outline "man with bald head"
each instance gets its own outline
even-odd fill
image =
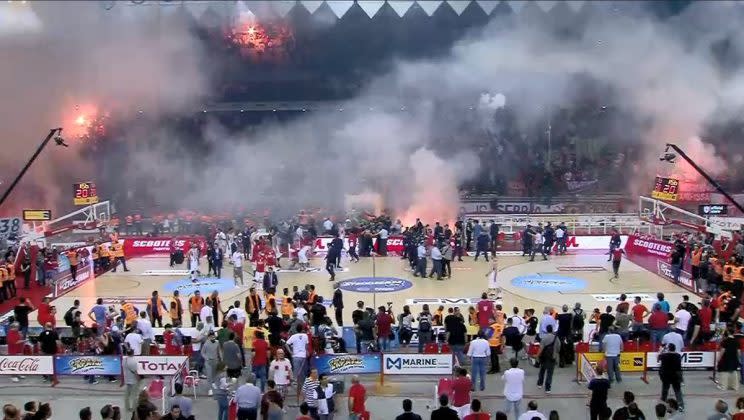
[[[352,385],[349,390],[348,407],[350,420],[360,420],[366,411],[365,403],[367,398],[365,387],[360,383],[358,375],[354,375],[352,378]]]

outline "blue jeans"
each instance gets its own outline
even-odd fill
[[[619,363],[619,356],[604,356],[607,362],[607,366],[608,378],[611,384],[613,381],[613,372],[614,376],[618,383],[622,381]]]
[[[482,392],[485,388],[485,384],[486,366],[488,362],[489,358],[487,357],[472,357],[472,381],[474,389],[480,379],[479,388]]]
[[[419,332],[418,335],[418,353],[423,353],[423,350],[426,344],[432,342],[432,336],[433,332],[432,331],[428,331],[426,332]]]
[[[464,364],[465,360],[464,349],[465,345],[450,345],[454,357],[458,364],[461,366]]]
[[[267,366],[263,365],[259,366],[253,366],[252,369],[253,372],[256,377],[257,382],[259,382],[260,386],[261,392],[264,392],[267,380]]]
[[[388,349],[389,341],[390,341],[388,336],[387,335],[383,337],[382,336],[378,337],[378,342],[377,342],[379,350],[382,351],[387,351]]]
[[[552,386],[552,379],[554,371],[555,365],[555,360],[549,361],[541,361],[540,367],[538,375],[538,380],[537,385],[541,386],[544,384],[546,391],[550,391]]]
[[[671,267],[671,271],[674,281],[675,285],[679,283],[679,279],[681,272],[681,265],[676,264],[672,264]]]
[[[651,329],[650,333],[652,346],[653,347],[655,348],[658,343],[661,343],[663,336],[667,333],[667,329]]]
[[[229,406],[229,402],[227,397],[225,396],[226,397],[222,397],[217,400],[218,404],[218,413],[217,420],[228,420]]]
[[[505,401],[504,411],[508,416],[510,411],[514,411],[514,419],[518,419],[521,413],[521,399],[516,401],[510,401],[506,398]]]

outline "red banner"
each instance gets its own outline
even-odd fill
[[[130,238],[128,237],[123,239],[124,254],[128,258],[147,255],[160,254],[169,255],[171,247],[171,241],[175,241],[175,248],[183,250],[185,254],[190,248],[192,243],[196,242],[204,252],[206,244],[203,238],[197,237],[170,238],[168,237],[140,237]]]
[[[671,253],[673,248],[673,243],[648,237],[630,235],[624,249],[628,254],[637,254],[645,256],[650,256],[659,257],[664,259],[668,258]]]

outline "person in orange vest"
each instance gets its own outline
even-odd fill
[[[734,264],[732,276],[733,282],[733,294],[741,299],[742,296],[742,292],[744,289],[744,266],[736,262]]]
[[[182,326],[183,319],[182,321],[183,310],[182,303],[179,296],[179,291],[175,290],[173,293],[173,300],[171,301],[169,314],[171,319],[172,324],[175,326]]]
[[[503,322],[496,321],[491,324],[487,330],[486,333],[490,349],[490,359],[491,365],[490,370],[486,373],[492,374],[500,372],[499,354],[501,353],[501,349],[502,343],[501,339],[503,332],[504,326]]]
[[[127,235],[131,235],[133,231],[133,216],[128,214],[125,218],[125,227],[126,225],[125,231]]]
[[[141,214],[138,212],[134,214],[133,219],[137,235],[141,236],[143,235],[142,222],[142,218]]]
[[[735,258],[731,257],[723,266],[723,283],[724,281],[723,287],[727,290],[731,290],[733,293],[733,277],[735,265]]]
[[[77,250],[73,249],[69,249],[65,254],[69,261],[70,266],[70,270],[71,276],[73,281],[76,281],[76,278],[79,260],[79,256]]]
[[[100,267],[102,271],[108,271],[110,267],[110,259],[111,253],[108,246],[104,243],[99,245]]]
[[[138,318],[137,313],[138,315],[138,309],[132,304],[123,299],[120,301],[121,307],[121,316],[125,321],[125,326],[130,327],[128,326],[133,326],[136,322]]]
[[[201,296],[199,291],[197,290],[192,297],[189,298],[189,302],[188,304],[191,317],[191,326],[196,328],[196,321],[202,321],[200,317],[200,312],[204,305],[204,300]]]
[[[125,272],[129,271],[126,265],[126,262],[124,254],[123,245],[118,241],[112,243],[111,250],[111,259],[113,262],[113,268],[112,272],[116,272],[119,261],[121,263]]]
[[[266,316],[270,315],[272,312],[277,311],[278,313],[276,302],[275,292],[275,288],[270,288],[265,295],[265,300],[266,304],[264,310]]]
[[[8,280],[8,274],[5,265],[0,264],[0,282],[2,283],[2,287],[0,289],[0,303],[11,299],[10,291],[11,287]]]
[[[7,259],[5,264],[7,272],[8,280],[8,285],[14,298],[17,294],[17,290],[15,281],[16,277],[14,260],[14,256],[10,255]]]
[[[700,267],[702,259],[703,249],[701,245],[695,244],[692,252],[691,265],[691,271],[692,279],[696,280],[700,278],[700,274],[701,272]]]
[[[146,309],[153,327],[158,323],[158,327],[162,327],[162,317],[164,312],[168,312],[168,309],[165,304],[159,296],[157,290],[152,292],[151,298],[149,300]]]
[[[289,294],[289,289],[284,287],[283,292],[281,308],[281,315],[283,319],[288,320],[291,318],[295,308],[292,298]]]
[[[261,300],[260,296],[256,292],[255,286],[249,289],[249,294],[246,298],[245,307],[248,313],[249,318],[250,322],[250,326],[256,326],[258,323],[260,312],[262,308]]]
[[[723,280],[723,265],[721,259],[717,257],[717,256],[714,252],[709,259],[710,268],[709,271],[710,274],[712,270],[712,283],[717,287],[721,287]]]

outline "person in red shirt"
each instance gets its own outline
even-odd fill
[[[16,323],[12,323],[7,333],[7,348],[9,356],[19,355],[23,355],[23,349],[25,342],[21,333],[19,330],[19,325]],[[15,375],[10,379],[14,382],[19,382],[23,377]]]
[[[698,312],[698,316],[700,324],[700,328],[699,333],[695,341],[696,345],[708,341],[712,338],[713,334],[710,328],[713,317],[713,312],[711,308],[711,303],[709,299],[703,299],[701,308]]]
[[[165,354],[170,356],[181,355],[182,351],[181,347],[174,341],[175,333],[172,328],[171,324],[166,324],[165,329],[163,333],[163,339],[165,347]]]
[[[359,376],[355,375],[351,379],[352,385],[349,390],[348,405],[348,410],[350,414],[350,419],[354,418],[354,416],[358,419],[365,415],[366,410],[365,406],[366,398],[366,390],[359,380]]]
[[[634,300],[634,305],[632,308],[633,324],[632,322],[633,331],[638,331],[643,329],[644,318],[649,314],[647,307],[641,303],[641,297],[636,296]]]
[[[463,368],[459,368],[457,371],[457,377],[453,380],[452,385],[453,393],[452,406],[457,412],[459,417],[462,418],[470,412],[471,390],[473,386],[471,379],[467,375],[467,370]]]
[[[489,327],[493,320],[494,312],[494,306],[493,302],[488,299],[488,295],[484,292],[481,296],[481,301],[478,302],[477,307],[477,318],[480,329],[482,330]]]
[[[50,319],[50,298],[45,296],[40,304],[39,304],[37,316],[37,321],[40,325],[44,325],[48,322],[50,322],[49,317]]]
[[[655,348],[657,344],[661,341],[664,335],[668,332],[669,324],[668,314],[661,309],[661,305],[659,303],[655,303],[653,307],[653,311],[648,320],[648,325],[650,329],[652,346]]]
[[[481,402],[477,399],[473,399],[470,406],[471,413],[465,416],[462,420],[490,420],[490,414],[486,412],[481,412]]]
[[[623,254],[625,254],[624,249],[620,248],[616,248],[611,251],[612,264],[614,276],[614,280],[619,278],[619,269]]]
[[[256,331],[252,349],[253,353],[252,364],[252,370],[258,381],[260,381],[260,389],[263,394],[266,384],[268,375],[269,353],[269,344],[264,338],[264,333],[261,331]]]
[[[228,328],[235,333],[235,335],[240,338],[240,342],[243,342],[245,328],[245,324],[238,321],[237,316],[234,314],[229,317],[228,322]]]
[[[382,351],[387,351],[390,339],[390,335],[392,331],[392,325],[395,323],[391,308],[387,310],[383,305],[378,308],[378,313],[375,322],[377,333],[377,338],[378,348]]]

